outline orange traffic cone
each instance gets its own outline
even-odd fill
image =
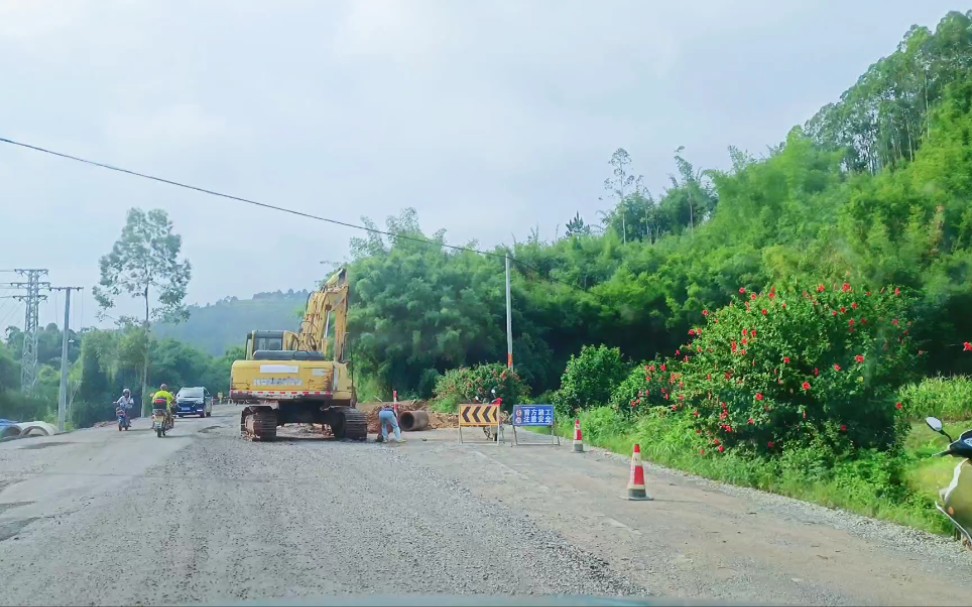
[[[646,492],[644,470],[641,458],[640,444],[635,444],[633,450],[631,461],[629,482],[627,486],[627,499],[638,501],[650,500],[652,499]]]
[[[580,423],[579,419],[575,419],[575,424],[573,444],[573,448],[574,452],[583,452],[583,443]]]

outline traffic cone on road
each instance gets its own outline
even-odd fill
[[[579,419],[575,419],[575,424],[573,444],[573,448],[574,452],[584,452],[583,443],[580,423]]]
[[[633,450],[630,467],[630,473],[629,482],[627,486],[627,499],[638,501],[650,500],[652,499],[646,492],[644,470],[643,464],[641,458],[640,444],[635,444]]]

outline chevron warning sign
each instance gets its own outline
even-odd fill
[[[498,406],[489,404],[460,404],[459,425],[469,427],[481,427],[496,426],[498,423]]]

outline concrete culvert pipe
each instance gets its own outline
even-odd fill
[[[400,428],[404,431],[418,431],[426,429],[429,423],[428,413],[424,411],[407,411],[401,413],[399,419]]]

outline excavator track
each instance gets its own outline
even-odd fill
[[[271,441],[275,440],[277,432],[277,412],[272,409],[266,409],[253,411],[248,409],[242,413],[241,426],[241,435],[245,440],[256,441]]]
[[[367,439],[367,432],[368,424],[366,414],[354,409],[347,407],[341,407],[331,412],[335,418],[331,428],[335,438],[339,440],[348,439],[346,440],[363,441]]]

